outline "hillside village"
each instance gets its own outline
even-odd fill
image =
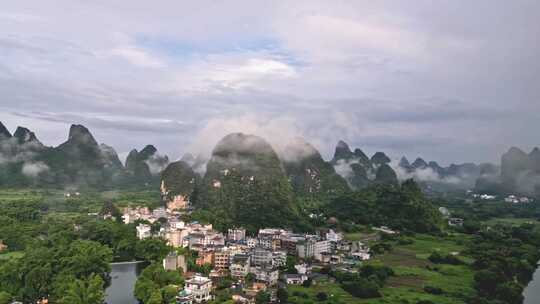
[[[185,210],[172,209],[161,207],[151,211],[145,207],[124,209],[122,218],[125,224],[144,221],[136,226],[138,239],[157,237],[165,239],[170,246],[176,249],[170,252],[162,263],[165,270],[181,270],[186,279],[185,288],[177,294],[177,304],[201,303],[212,299],[213,290],[220,279],[229,277],[233,279],[232,291],[232,300],[241,303],[254,303],[256,295],[262,290],[267,291],[275,301],[278,286],[285,284],[311,284],[328,277],[318,272],[311,272],[315,268],[329,267],[348,272],[357,272],[355,266],[365,260],[369,260],[371,256],[367,241],[377,240],[380,233],[397,233],[385,227],[378,228],[363,241],[351,241],[345,240],[342,233],[329,229],[313,234],[303,234],[283,229],[271,228],[260,229],[256,235],[250,237],[243,228],[228,229],[226,234],[214,230],[211,224],[204,224],[197,222],[185,222],[180,219]],[[206,274],[188,272],[188,258],[185,252],[193,253],[196,257],[194,261],[196,265],[211,270]],[[158,231],[152,231],[151,224],[159,221],[164,223]]]

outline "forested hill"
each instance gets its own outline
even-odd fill
[[[142,186],[146,184],[157,183],[159,179],[159,174],[168,163],[168,158],[159,154],[156,148],[150,145],[146,147],[139,153],[131,151],[126,167],[120,161],[116,152],[113,148],[105,144],[99,144],[89,130],[81,125],[72,125],[69,130],[68,139],[57,147],[49,147],[42,144],[38,139],[35,133],[24,127],[18,127],[12,135],[0,121],[0,187],[24,187],[28,186],[45,187],[83,187],[102,188]]]

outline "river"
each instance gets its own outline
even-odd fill
[[[540,303],[540,267],[538,268],[537,268],[533,276],[533,279],[524,290],[524,304],[536,304]]]
[[[144,263],[136,262],[128,262],[124,263],[111,263],[111,285],[106,290],[106,304],[138,304],[138,300],[133,295],[135,283],[138,276],[144,267]]]

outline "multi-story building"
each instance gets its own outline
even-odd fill
[[[212,264],[213,266],[214,260],[214,252],[212,251],[206,250],[202,250],[198,252],[198,256],[196,259],[196,264],[201,266],[205,264]]]
[[[305,259],[312,258],[314,255],[315,240],[311,238],[307,238],[307,239],[298,242],[296,247],[297,251],[297,256],[300,258]]]
[[[259,240],[257,238],[253,238],[250,237],[246,238],[246,245],[251,248],[253,248],[255,247],[259,244]]]
[[[281,238],[281,247],[282,249],[287,251],[288,254],[293,255],[297,255],[297,246],[299,242],[302,242],[306,240],[305,236],[301,235],[297,235],[289,234],[291,235],[286,235]]]
[[[340,242],[343,238],[343,234],[341,233],[336,233],[334,230],[330,229],[326,234],[326,239],[331,242],[336,242],[334,243]]]
[[[170,253],[169,253],[165,259],[163,261],[163,266],[165,270],[177,270],[181,269],[184,272],[188,271],[187,270],[187,265],[186,260],[184,255],[179,255],[175,252],[174,251]]]
[[[186,293],[193,295],[193,301],[196,303],[206,302],[212,299],[211,293],[212,285],[212,281],[208,278],[200,275],[196,275],[190,279],[185,282],[185,289]]]
[[[184,238],[185,237],[187,236],[187,231],[184,229],[171,229],[166,232],[165,236],[167,240],[169,245],[175,247],[182,247]]]
[[[279,276],[279,271],[276,269],[270,266],[258,266],[256,267],[251,267],[249,272],[255,275],[257,281],[263,282],[271,286],[276,284],[278,280]]]
[[[314,243],[314,246],[313,255],[315,259],[320,261],[321,259],[321,254],[324,253],[331,253],[332,251],[332,244],[330,241],[326,240],[321,240],[323,241],[318,241]]]
[[[214,267],[218,269],[229,269],[230,263],[230,251],[228,250],[223,250],[221,251],[216,251],[214,254]]]
[[[286,264],[287,257],[287,253],[284,251],[273,251],[272,254],[272,264],[274,267],[278,267],[285,266]]]
[[[227,238],[229,241],[238,242],[245,240],[246,236],[246,230],[242,228],[236,228],[234,229],[228,229]]]
[[[238,279],[242,279],[249,273],[250,269],[250,256],[246,254],[237,254],[233,256],[229,269],[232,277]]]
[[[167,212],[165,208],[161,207],[154,209],[152,212],[153,217],[157,219],[162,218],[167,218]]]
[[[251,257],[251,265],[255,266],[272,265],[272,260],[273,256],[272,252],[268,249],[261,247],[257,247],[253,249]]]

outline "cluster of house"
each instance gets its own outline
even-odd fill
[[[521,203],[529,203],[533,202],[533,199],[526,197],[519,197],[515,195],[510,195],[506,197],[505,197],[504,201],[508,203],[518,204]]]
[[[482,200],[493,200],[497,198],[498,197],[494,195],[484,194],[473,194],[472,197],[474,198],[478,198]]]
[[[183,304],[200,303],[208,300],[211,296],[212,282],[224,277],[230,276],[241,285],[248,276],[253,277],[254,285],[244,286],[235,292],[233,298],[237,302],[251,302],[259,290],[273,290],[281,277],[286,284],[300,284],[309,279],[312,264],[341,264],[345,258],[353,260],[366,260],[370,258],[369,248],[361,243],[344,241],[342,234],[329,230],[317,235],[297,234],[287,230],[270,228],[260,229],[256,237],[248,237],[244,228],[229,229],[226,236],[212,229],[212,225],[202,225],[198,223],[186,223],[172,221],[162,235],[167,239],[170,245],[177,247],[186,247],[198,253],[195,261],[197,265],[209,264],[213,267],[207,278],[198,274],[186,281],[185,289],[181,291],[177,298],[177,303]],[[163,261],[164,268],[168,270],[182,269],[185,273],[187,267],[186,258],[172,251]],[[296,274],[280,274],[280,269],[286,266],[287,256],[296,256],[302,263],[295,265]],[[144,227],[144,233],[140,233],[138,237],[149,237]],[[139,225],[138,230],[145,226]]]
[[[123,209],[123,221],[127,224],[142,220],[150,224],[141,223],[136,226],[137,238],[142,239],[156,236],[166,239],[169,245],[176,248],[188,248],[192,251],[197,252],[195,262],[198,266],[211,265],[212,269],[207,276],[187,272],[187,261],[185,256],[172,251],[163,261],[163,267],[168,270],[182,270],[186,278],[184,289],[177,295],[177,304],[201,303],[210,300],[217,281],[225,277],[232,277],[235,281],[234,302],[252,303],[258,291],[267,290],[274,295],[278,281],[288,284],[300,284],[316,273],[311,273],[312,266],[332,265],[336,266],[351,265],[370,258],[370,249],[361,242],[345,241],[341,233],[330,230],[322,231],[317,234],[299,234],[288,230],[269,228],[259,230],[257,236],[249,237],[243,228],[229,229],[226,234],[214,230],[212,225],[195,222],[188,223],[180,220],[179,208],[169,203],[166,208],[161,207],[151,210],[145,207]],[[279,273],[286,265],[288,256],[295,256],[298,263],[294,274]],[[153,231],[151,224],[159,220],[162,224],[159,231]],[[395,233],[387,228],[380,227],[382,233]],[[251,284],[245,284],[249,276]]]

